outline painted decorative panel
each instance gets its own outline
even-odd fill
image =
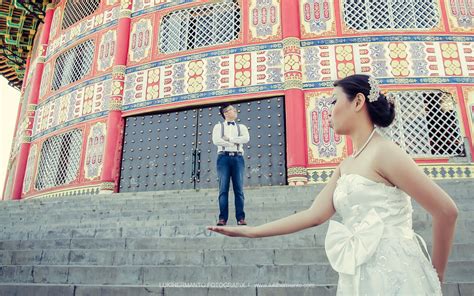
[[[129,55],[129,61],[134,62],[139,62],[146,59],[148,60],[151,55],[151,48],[153,32],[152,19],[150,18],[143,18],[132,24],[130,36]]]
[[[249,22],[250,34],[249,38],[250,42],[259,41],[268,41],[277,39],[281,39],[282,30],[281,27],[281,15],[280,10],[281,4],[281,0],[249,0]]]
[[[302,38],[306,38],[336,35],[336,20],[334,10],[334,1],[324,0],[306,0],[304,1],[300,1],[300,12],[301,34]]]
[[[124,105],[126,110],[151,105],[182,101],[188,99],[206,98],[218,95],[244,93],[282,88],[283,78],[282,64],[283,55],[280,44],[260,46],[262,50],[250,51],[253,47],[211,52],[205,55],[199,54],[171,60],[173,62],[163,61],[143,66],[128,68],[125,80]],[[252,86],[262,86],[253,90]],[[214,94],[209,92],[214,90]]]
[[[32,181],[35,175],[35,164],[37,152],[37,144],[33,144],[30,149],[28,157],[26,170],[23,182],[23,193],[29,192]]]
[[[41,102],[37,107],[35,118],[35,122],[32,133],[32,138],[35,139],[59,129],[84,121],[106,115],[108,103],[111,92],[111,80],[109,76],[104,76],[97,79],[85,82]]]
[[[333,41],[337,44],[330,45],[317,41],[302,41],[304,75],[303,79],[305,83],[313,81],[333,81],[355,73],[364,73],[371,74],[379,78],[404,78],[423,77],[434,78],[438,77],[453,78],[461,78],[452,82],[462,82],[462,78],[468,82],[468,77],[472,77],[474,69],[474,55],[472,38],[467,37],[453,38],[442,38],[438,41],[401,41],[397,36],[392,37],[372,38],[347,38]],[[466,39],[470,42],[455,41],[455,40]],[[413,36],[402,39],[419,39]],[[429,40],[434,38],[421,37],[419,38]],[[383,38],[387,40],[383,42],[376,41]],[[357,42],[359,41],[372,41],[370,42]],[[305,87],[310,86],[306,83]]]
[[[57,7],[54,12],[53,18],[51,26],[50,36],[49,36],[52,41],[58,32],[59,32],[60,28],[60,21],[62,17],[62,9],[61,7]]]
[[[51,72],[51,63],[46,63],[44,67],[43,74],[41,80],[40,90],[39,95],[39,100],[41,100],[45,94],[46,93],[47,93],[50,88]]]
[[[449,22],[451,31],[460,32],[472,33],[474,26],[474,2],[471,0],[445,0],[446,8]]]
[[[115,49],[117,38],[117,34],[116,30],[110,30],[101,36],[99,44],[99,51],[97,61],[97,67],[98,71],[103,71],[108,70],[112,66],[114,58],[115,53]]]
[[[91,126],[87,139],[87,145],[85,159],[84,164],[84,168],[85,178],[89,180],[95,179],[100,177],[101,172],[103,163],[102,163],[105,146],[106,124],[102,122],[100,122]]]
[[[329,124],[329,116],[330,114],[332,90],[320,90],[322,91],[305,92],[305,103],[308,143],[308,164],[312,165],[333,164],[341,162],[347,155],[347,147],[345,138],[334,133],[334,131]]]

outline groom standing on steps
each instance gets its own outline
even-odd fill
[[[232,178],[233,189],[235,197],[235,202],[237,225],[247,225],[245,220],[244,203],[243,185],[245,165],[243,156],[244,152],[243,145],[249,142],[249,134],[246,125],[236,123],[237,111],[231,104],[226,103],[220,106],[220,114],[226,120],[215,125],[213,130],[212,137],[213,143],[218,147],[217,168],[219,187],[219,206],[220,210],[218,226],[222,226],[226,225],[228,218],[228,199],[230,178]]]

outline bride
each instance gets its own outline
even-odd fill
[[[246,226],[228,227],[208,226],[209,230],[229,236],[255,238],[288,234],[323,224],[337,212],[342,218],[342,223],[330,220],[325,243],[326,252],[331,265],[339,274],[337,295],[441,295],[441,287],[454,234],[458,210],[451,198],[438,185],[428,178],[410,157],[400,148],[377,133],[374,126],[388,127],[395,118],[394,102],[381,93],[376,80],[368,75],[351,75],[335,83],[331,125],[337,134],[351,136],[355,152],[338,166],[327,184],[308,209],[284,218],[255,227]],[[420,245],[426,246],[424,242],[412,229],[412,214],[411,197],[432,215],[433,236],[432,263],[425,257]]]

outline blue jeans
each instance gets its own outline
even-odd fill
[[[220,210],[219,219],[228,220],[228,199],[230,178],[232,179],[233,189],[235,197],[236,219],[238,220],[245,219],[244,206],[243,181],[245,164],[243,156],[231,156],[219,154],[217,160],[217,168],[219,184],[219,206]]]

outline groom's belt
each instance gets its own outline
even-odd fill
[[[238,152],[224,151],[220,151],[222,152],[218,152],[218,155],[236,156],[241,156],[243,155],[242,152]]]

